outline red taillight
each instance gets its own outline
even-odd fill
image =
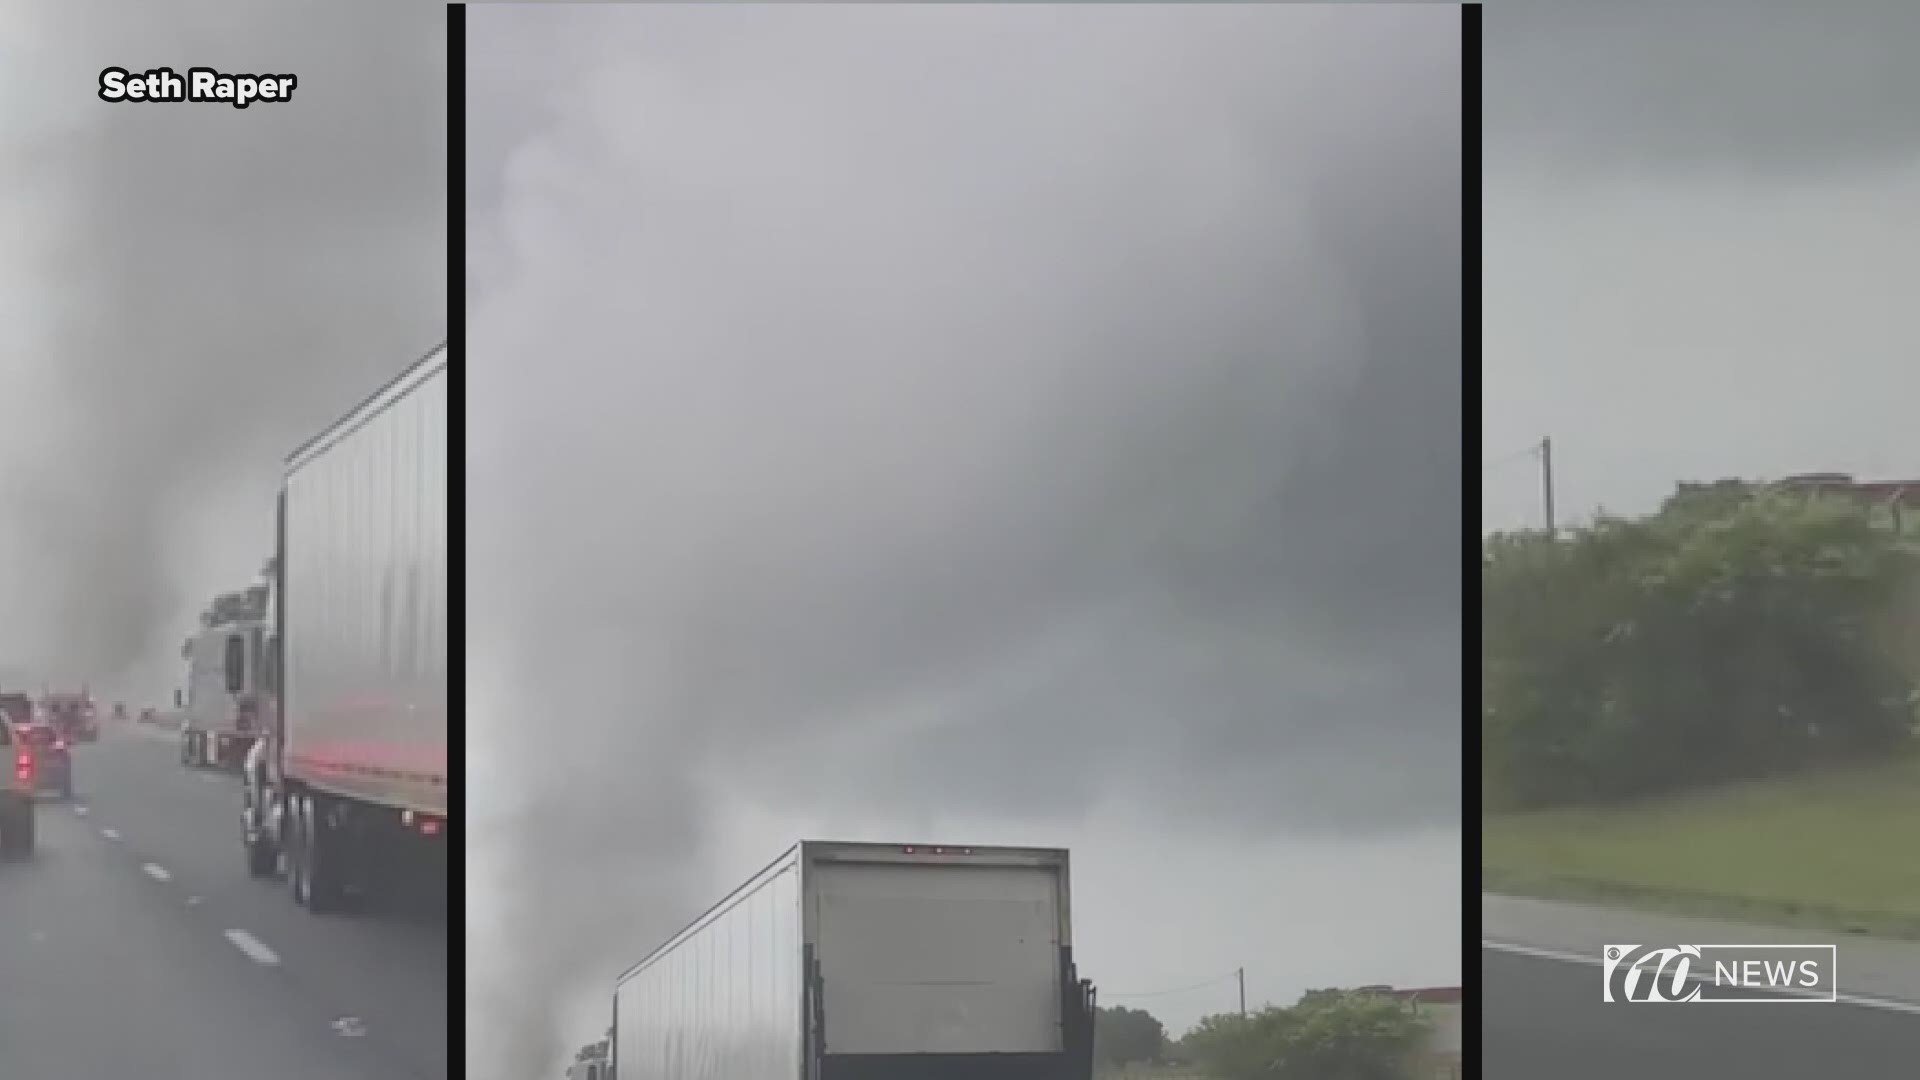
[[[441,830],[441,822],[436,819],[430,818],[423,818],[419,823],[419,828],[422,835],[429,836],[434,836],[439,834]]]
[[[17,780],[21,782],[31,782],[33,778],[33,759],[31,755],[23,752],[17,756],[15,774]]]

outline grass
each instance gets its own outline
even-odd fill
[[[1565,899],[1596,900],[1748,921],[1920,940],[1920,753],[1887,763],[1805,776],[1748,782],[1614,808],[1553,810],[1486,815],[1483,832],[1483,879],[1487,889]]]

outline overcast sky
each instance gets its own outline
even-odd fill
[[[1890,4],[1827,7],[1692,2],[1685,5],[1549,4],[1490,10],[1485,21],[1484,526],[1537,526],[1541,519],[1538,464],[1515,452],[1551,434],[1561,519],[1652,510],[1677,481],[1841,471],[1872,479],[1920,479],[1920,319],[1914,318],[1920,255],[1920,7]]]
[[[157,705],[179,681],[179,643],[213,592],[250,584],[270,549],[274,486],[284,454],[443,338],[446,321],[445,17],[438,7],[378,3],[266,4],[243,12],[229,0],[171,0],[166,4],[10,3],[0,24],[0,395],[0,614],[0,682],[76,679]],[[101,68],[195,67],[294,73],[300,79],[293,102],[238,109],[212,104],[105,104],[96,95]]]
[[[1150,1006],[1177,1029],[1234,1003],[1231,981],[1159,998],[1117,996],[1184,986],[1246,966],[1253,1004],[1332,984],[1456,984],[1460,973],[1460,133],[1458,13],[1442,8],[726,7],[472,8],[469,53],[472,766],[471,1052],[489,1079],[533,1076],[604,1025],[612,975],[799,836],[1060,844],[1074,849],[1080,959],[1111,1002]]]

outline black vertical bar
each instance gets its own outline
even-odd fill
[[[1480,815],[1481,761],[1481,681],[1474,672],[1479,656],[1480,483],[1481,362],[1481,6],[1471,4],[1462,6],[1462,203],[1463,402],[1462,429],[1466,538],[1463,584],[1463,710],[1462,805],[1463,909],[1461,1060],[1467,1075],[1477,1075],[1481,1054],[1479,1010],[1482,995],[1480,969],[1482,844]]]
[[[464,793],[465,676],[464,541],[465,507],[465,272],[465,74],[466,10],[457,2],[447,7],[447,247],[448,449],[449,454],[447,543],[448,766],[449,819],[444,839],[448,849],[449,994],[461,1001],[465,986],[464,824],[467,820]],[[451,1075],[470,1076],[463,1057],[468,1042],[465,1009],[455,1009],[450,1053]]]

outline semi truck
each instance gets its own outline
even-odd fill
[[[271,719],[245,765],[243,835],[248,871],[260,878],[282,871],[295,902],[315,913],[337,911],[406,886],[422,886],[444,897],[449,865],[447,663],[449,633],[447,556],[448,356],[444,343],[289,456],[277,500],[275,553],[267,565],[272,627],[268,652]]]
[[[238,771],[259,736],[269,692],[266,682],[272,628],[269,618],[270,585],[263,583],[217,597],[201,616],[199,628],[182,643],[182,656],[185,663],[184,691],[176,691],[176,707],[181,715],[180,760],[188,768],[216,767]]]
[[[1067,851],[1055,849],[804,841],[791,848],[615,980],[610,1040],[613,1080],[1090,1080],[1093,1069],[1094,988],[1079,977],[1072,951]]]

